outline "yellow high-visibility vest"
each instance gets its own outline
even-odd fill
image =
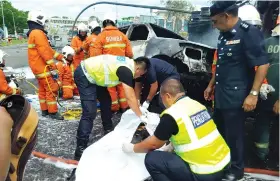
[[[116,74],[117,70],[120,66],[124,66],[128,68],[132,71],[133,77],[134,75],[134,60],[127,57],[122,56],[106,55],[99,55],[101,56],[97,56],[89,58],[81,62],[81,66],[85,75],[89,81],[90,82],[97,85],[105,87],[113,87],[119,84],[120,84],[118,76]]]
[[[205,106],[194,100],[188,97],[184,97],[178,101],[169,108],[164,111],[161,115],[167,114],[173,117],[177,124],[179,129],[179,132],[171,137],[170,141],[171,141],[174,147],[175,153],[182,158],[185,162],[189,163],[191,169],[194,173],[201,174],[208,174],[215,173],[222,170],[230,161],[230,151],[225,141],[218,131],[214,122],[207,110]]]

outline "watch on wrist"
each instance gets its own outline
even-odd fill
[[[250,94],[254,96],[258,96],[258,91],[250,91]]]

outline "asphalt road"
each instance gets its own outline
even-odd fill
[[[23,44],[19,45],[15,45],[4,47],[0,47],[0,49],[1,49],[9,55],[5,58],[6,62],[6,65],[7,67],[20,68],[28,66],[27,49],[27,44]]]

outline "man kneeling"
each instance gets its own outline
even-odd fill
[[[229,148],[217,129],[213,120],[207,111],[206,107],[194,100],[186,96],[183,86],[178,80],[172,79],[167,79],[162,85],[160,89],[160,95],[164,104],[167,108],[161,115],[160,122],[155,131],[154,135],[137,144],[125,143],[123,145],[123,151],[127,153],[147,153],[145,160],[145,165],[153,180],[156,181],[187,181],[217,181],[222,179],[223,175],[223,169],[230,163],[230,152]],[[170,153],[162,151],[151,151],[162,147],[169,139],[174,148],[175,153]]]

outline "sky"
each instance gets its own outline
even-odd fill
[[[33,9],[36,10],[41,10],[45,12],[49,17],[56,16],[66,16],[74,18],[82,11],[82,9],[93,3],[98,1],[88,0],[9,0],[15,8],[22,10],[28,11]],[[94,15],[102,19],[105,13],[109,11],[114,13],[117,12],[118,18],[130,16],[150,15],[150,10],[146,9],[129,7],[125,7],[119,6],[117,7],[113,5],[98,5],[94,7],[96,8],[91,7],[82,14],[81,17],[88,17]],[[105,0],[107,1],[123,3],[137,4],[157,6],[162,6],[159,0],[141,0],[143,1],[135,0]],[[199,6],[209,6],[208,0],[190,0],[194,5]]]

